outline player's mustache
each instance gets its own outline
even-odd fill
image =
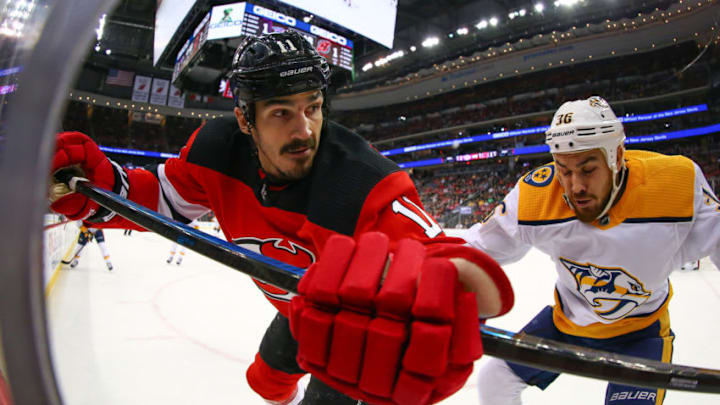
[[[573,200],[574,199],[582,199],[595,197],[586,191],[581,191],[583,192],[576,193],[572,193]]]
[[[310,138],[307,140],[296,140],[284,146],[281,150],[281,154],[287,153],[296,150],[306,148],[314,149],[316,142],[314,138]]]

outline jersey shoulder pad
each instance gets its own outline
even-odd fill
[[[626,162],[629,173],[629,178],[626,191],[628,198],[620,199],[628,213],[623,215],[628,222],[636,221],[662,219],[690,220],[693,216],[694,204],[695,169],[692,160],[682,156],[671,156],[645,151],[632,150],[626,152]]]
[[[187,162],[202,166],[235,178],[241,178],[246,166],[251,164],[249,157],[251,148],[248,135],[242,133],[234,116],[209,120],[197,133],[192,141],[188,143]]]
[[[549,163],[535,169],[524,175],[519,183],[518,208],[518,225],[544,225],[567,221],[575,217],[574,213],[564,201],[562,187],[556,179],[554,163]]]
[[[364,139],[357,134],[342,126],[331,122],[323,133],[313,172],[311,195],[331,196],[331,198],[314,198],[308,214],[309,220],[326,228],[345,234],[353,234],[361,211],[370,193],[378,183],[390,175],[401,170],[395,163],[383,156]]]

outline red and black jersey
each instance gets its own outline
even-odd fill
[[[235,118],[212,120],[195,132],[177,158],[171,158],[150,172],[140,169],[128,172],[130,181],[129,198],[174,218],[186,222],[212,210],[228,240],[244,247],[301,268],[307,268],[316,260],[327,239],[334,233],[356,236],[369,231],[380,231],[388,235],[391,241],[410,237],[426,243],[442,242],[463,243],[460,239],[446,237],[439,226],[423,209],[411,178],[393,162],[381,155],[358,135],[341,126],[331,123],[324,128],[310,175],[298,181],[281,184],[273,183],[260,168],[250,137],[240,131]],[[257,282],[274,305],[285,315],[291,295],[283,290]],[[114,218],[112,226],[128,223]]]

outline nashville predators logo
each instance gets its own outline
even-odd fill
[[[716,211],[720,212],[720,200],[710,191],[704,188],[701,190],[703,191],[704,199],[705,204],[709,206],[714,206]]]
[[[597,315],[608,320],[616,320],[625,317],[637,307],[649,299],[651,293],[647,291],[641,282],[621,268],[603,268],[590,263],[581,264],[561,257],[560,261],[563,265],[574,277],[579,292],[593,308]]]
[[[538,187],[542,187],[548,185],[552,181],[554,173],[554,169],[553,165],[546,165],[538,168],[529,173],[524,177],[523,181],[528,184],[534,186]]]
[[[609,107],[609,104],[602,98],[598,96],[593,96],[588,99],[588,101],[590,106],[593,107],[597,107],[604,108]]]

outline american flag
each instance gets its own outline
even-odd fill
[[[131,87],[133,85],[133,81],[135,73],[131,71],[120,70],[116,69],[109,69],[108,74],[106,80],[106,84]]]

